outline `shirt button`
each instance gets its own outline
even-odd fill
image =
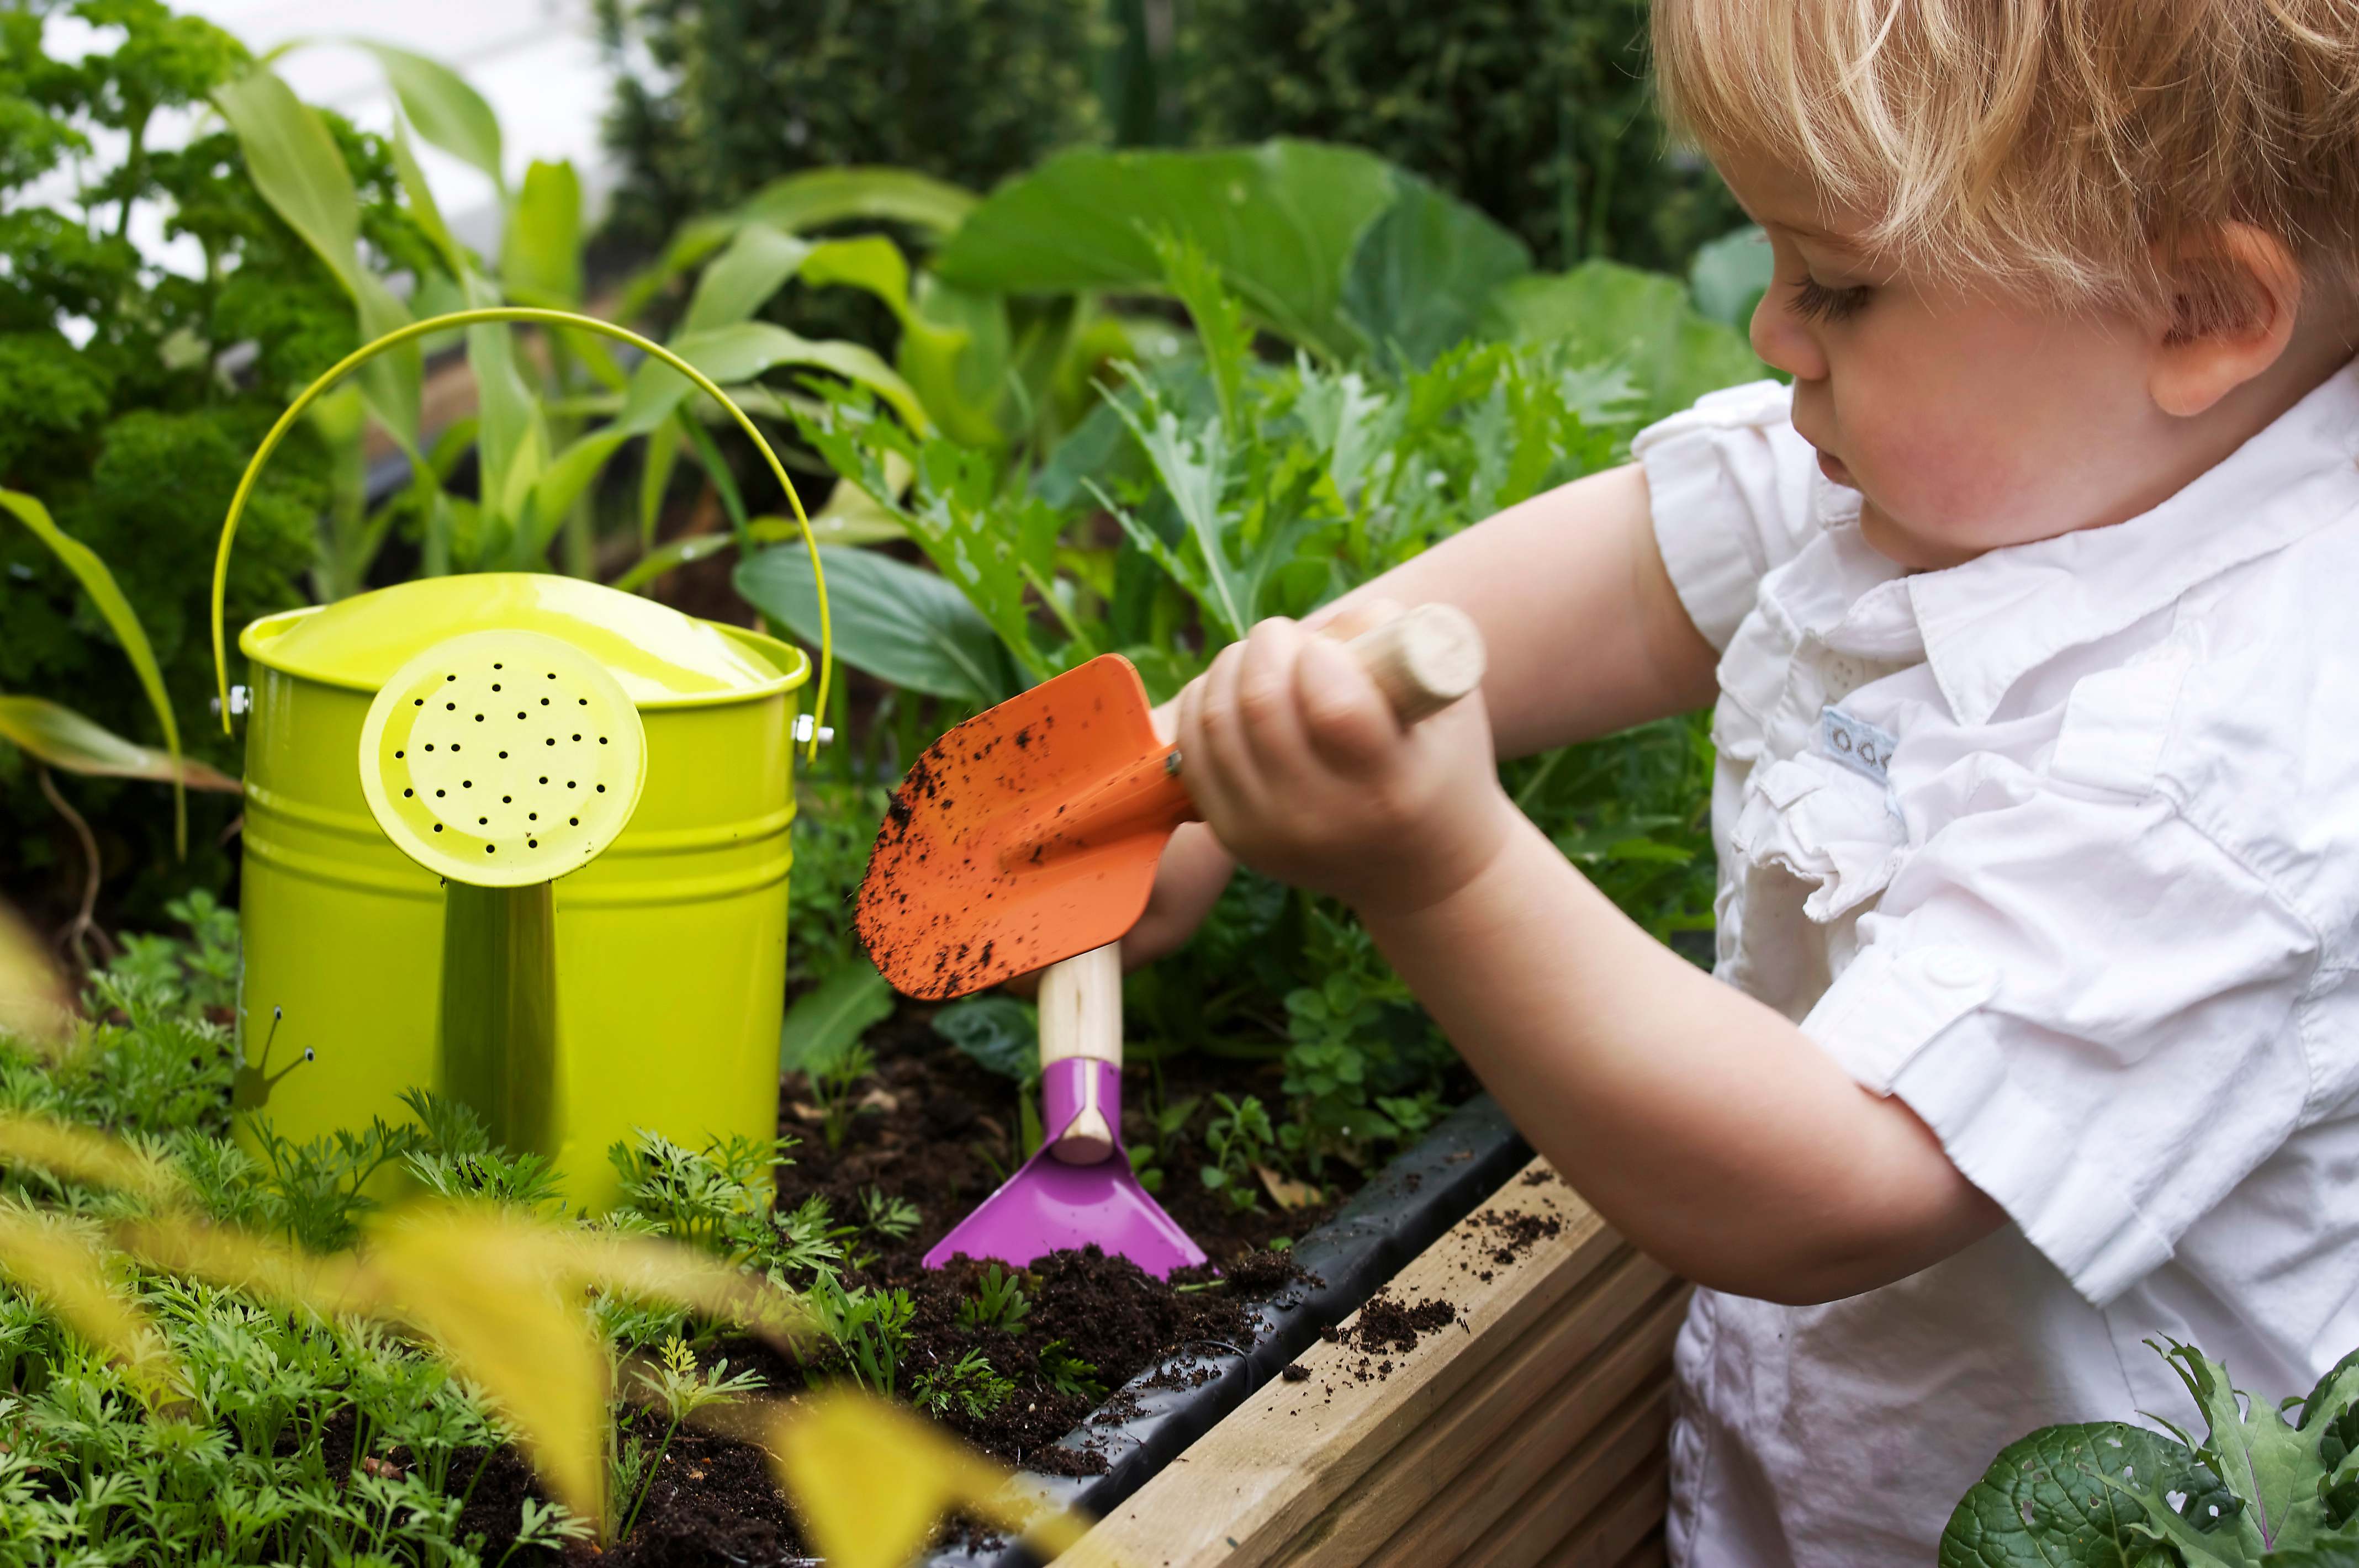
[[[1931,951],[1924,958],[1924,973],[1936,985],[1957,989],[1965,989],[1984,982],[1989,976],[1989,967],[1971,953],[1952,948]]]

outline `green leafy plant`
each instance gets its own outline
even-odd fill
[[[1201,1102],[1201,1096],[1192,1096],[1167,1103],[1158,1093],[1149,1103],[1147,1115],[1154,1134],[1152,1143],[1141,1143],[1126,1150],[1130,1163],[1143,1188],[1151,1193],[1160,1192],[1165,1177],[1165,1168],[1172,1161],[1177,1140]]]
[[[1038,1356],[1038,1364],[1043,1378],[1053,1390],[1067,1396],[1095,1400],[1103,1400],[1107,1390],[1099,1378],[1097,1366],[1071,1353],[1061,1339],[1049,1341],[1041,1346]]]
[[[870,1233],[889,1241],[902,1241],[915,1232],[922,1218],[918,1207],[905,1197],[885,1194],[881,1189],[873,1186],[863,1189],[861,1196],[863,1227]]]
[[[1266,1109],[1257,1097],[1246,1096],[1237,1101],[1217,1092],[1212,1098],[1216,1112],[1206,1127],[1205,1144],[1214,1162],[1200,1168],[1200,1178],[1204,1187],[1221,1193],[1234,1208],[1242,1211],[1259,1208],[1256,1169],[1269,1162],[1278,1141]]]
[[[961,1326],[976,1330],[990,1329],[1012,1335],[1021,1334],[1032,1306],[1021,1289],[1022,1276],[991,1261],[975,1278],[975,1293],[961,1303],[957,1317]]]
[[[979,1349],[968,1349],[956,1361],[930,1368],[918,1378],[911,1388],[911,1402],[921,1411],[936,1415],[959,1413],[971,1420],[983,1420],[1005,1404],[1016,1390],[1013,1381],[997,1372]]]
[[[665,1341],[656,1359],[637,1368],[638,1392],[667,1423],[650,1455],[642,1459],[644,1448],[636,1433],[625,1438],[614,1463],[620,1473],[608,1494],[618,1502],[628,1499],[611,1538],[627,1541],[659,1468],[682,1424],[706,1411],[733,1403],[765,1386],[762,1377],[750,1370],[729,1375],[725,1358],[703,1368],[685,1340],[675,1334]],[[621,1457],[625,1448],[631,1457]]]
[[[832,1365],[807,1367],[807,1376],[816,1388],[839,1370],[862,1388],[888,1396],[897,1393],[900,1368],[907,1353],[915,1305],[904,1289],[875,1289],[865,1285],[845,1286],[832,1271],[821,1271],[815,1279],[807,1298],[821,1333],[833,1348]]]
[[[1941,1568],[1990,1568],[2024,1562],[2097,1565],[2178,1563],[2188,1568],[2246,1568],[2262,1563],[2314,1568],[2359,1563],[2359,1351],[2342,1359],[2307,1394],[2273,1403],[2233,1388],[2227,1368],[2189,1345],[2155,1346],[2180,1378],[2209,1427],[2202,1442],[2171,1427],[2169,1436],[2117,1422],[2048,1427],[2008,1446],[1959,1504],[1941,1537]]]
[[[818,1108],[821,1111],[823,1136],[831,1151],[841,1149],[861,1108],[853,1094],[859,1084],[875,1071],[875,1057],[864,1043],[853,1040],[839,1042],[825,1056],[804,1061],[804,1072]]]

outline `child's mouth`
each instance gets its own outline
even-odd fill
[[[1837,484],[1854,489],[1858,487],[1850,471],[1841,460],[1823,449],[1818,451],[1818,462],[1822,473],[1832,481]]]

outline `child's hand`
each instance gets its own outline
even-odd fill
[[[1445,898],[1472,880],[1506,844],[1516,813],[1498,785],[1487,717],[1479,692],[1404,731],[1376,687],[1343,643],[1283,618],[1257,624],[1245,642],[1230,646],[1178,698],[1178,735],[1185,782],[1198,807],[1227,849],[1266,874],[1341,897],[1360,910],[1413,911]]]

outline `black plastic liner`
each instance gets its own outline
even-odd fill
[[[1124,1501],[1299,1356],[1325,1329],[1355,1311],[1382,1285],[1499,1188],[1531,1158],[1531,1151],[1488,1093],[1462,1107],[1368,1184],[1332,1220],[1303,1238],[1292,1250],[1302,1270],[1322,1282],[1293,1286],[1276,1300],[1254,1304],[1255,1335],[1249,1346],[1200,1342],[1134,1378],[1114,1400],[1138,1413],[1102,1426],[1096,1415],[1061,1440],[1060,1446],[1100,1452],[1109,1463],[1104,1474],[1072,1478],[1026,1472],[1021,1479],[1049,1500],[1102,1517]],[[928,1568],[1020,1568],[1036,1561],[1027,1550],[1012,1543],[995,1549],[953,1548],[935,1554]],[[1148,1382],[1167,1371],[1183,1372],[1193,1388],[1147,1387]]]

